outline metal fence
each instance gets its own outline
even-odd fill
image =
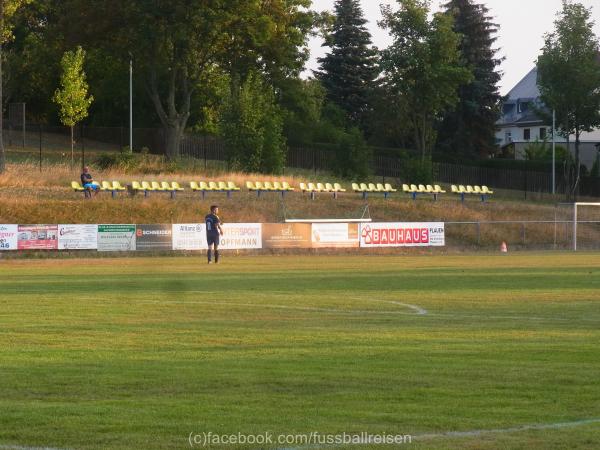
[[[446,222],[446,245],[450,247],[469,247],[481,249],[498,249],[502,242],[508,243],[509,248],[536,250],[573,250],[575,245],[574,232],[574,222],[567,220],[539,221],[526,220],[522,221],[472,221]],[[585,220],[577,222],[577,250],[600,250],[600,220]]]
[[[504,189],[522,192],[527,199],[529,193],[546,194],[552,192],[552,177],[550,172],[504,168],[483,167],[439,162],[433,162],[432,167],[432,179],[443,183],[454,184],[488,185],[498,189]],[[12,127],[9,121],[5,123],[4,140],[11,147],[22,147],[32,151],[38,151],[41,163],[42,151],[49,150],[66,152],[71,146],[69,127],[28,124],[25,129]],[[119,151],[129,144],[129,133],[127,127],[104,127],[76,126],[74,136],[75,148],[80,158],[85,162],[87,151]],[[290,146],[287,151],[286,167],[310,170],[315,172],[331,170],[335,164],[335,146],[323,144],[311,146]],[[392,156],[402,151],[395,149],[385,149],[373,148],[372,175],[402,183],[415,183],[406,158],[408,154],[404,149],[405,157]],[[225,143],[216,136],[188,134],[182,138],[180,150],[181,155],[204,161],[205,167],[207,161],[227,161],[227,152]],[[132,131],[136,151],[146,148],[150,153],[163,154],[165,145],[164,133],[162,129],[150,128],[137,128]],[[579,194],[583,196],[600,197],[600,178],[582,177],[579,186]],[[562,176],[557,176],[557,193],[562,194],[566,193],[566,184]]]

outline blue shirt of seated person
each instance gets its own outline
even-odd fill
[[[92,181],[94,181],[92,176],[89,172],[89,166],[88,168],[87,166],[83,168],[83,171],[81,175],[81,183],[84,189],[91,189],[95,191],[99,190],[99,186]]]

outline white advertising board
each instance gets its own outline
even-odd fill
[[[222,225],[224,234],[220,239],[220,244],[219,248],[223,250],[262,249],[262,228],[261,224],[251,223],[227,223]],[[203,223],[201,224],[173,224],[173,231],[172,235],[173,243],[173,250],[207,250],[206,227]]]
[[[14,224],[2,224],[0,227],[0,251],[17,250],[18,244],[18,225]]]
[[[79,250],[82,249],[98,249],[98,225],[85,224],[81,225],[71,224],[58,224],[58,250],[71,249]]]

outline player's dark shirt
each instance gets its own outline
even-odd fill
[[[81,181],[82,185],[84,185],[90,182],[93,178],[91,174],[89,173],[82,173],[81,176]]]
[[[219,217],[216,215],[211,213],[211,214],[206,215],[205,219],[207,236],[209,234],[216,235],[214,234],[219,234],[219,231],[217,225],[221,224]]]

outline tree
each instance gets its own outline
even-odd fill
[[[371,95],[378,75],[377,60],[377,50],[371,47],[371,36],[366,27],[366,22],[358,0],[336,0],[335,7],[335,18],[330,31],[326,32],[324,46],[331,48],[330,52],[324,58],[319,58],[320,68],[315,74],[321,82],[327,93],[327,99],[343,109],[354,126],[360,126],[364,131],[366,116],[369,109]]]
[[[555,30],[545,36],[545,44],[537,61],[538,73],[538,84],[541,95],[541,100],[546,107],[556,112],[557,127],[565,138],[575,135],[575,155],[572,168],[569,172],[573,174],[569,179],[570,188],[569,197],[576,197],[581,172],[580,155],[580,137],[582,132],[590,131],[600,125],[600,41],[592,31],[594,23],[591,19],[591,10],[578,3],[574,3],[564,0],[562,9],[558,14],[555,23]]]
[[[416,147],[421,153],[422,163],[431,155],[431,150],[436,141],[435,125],[443,113],[456,105],[459,99],[458,88],[471,80],[472,76],[469,69],[460,65],[460,54],[459,49],[460,35],[453,31],[453,18],[447,14],[437,13],[429,20],[429,0],[398,0],[399,9],[395,12],[388,6],[382,6],[383,19],[379,24],[384,28],[388,29],[394,40],[390,47],[383,51],[381,61],[384,72],[384,80],[392,94],[402,103],[412,130]]]
[[[232,74],[232,80],[239,73],[243,81],[246,74],[255,69],[271,75],[273,79],[300,70],[304,54],[299,48],[305,43],[310,15],[302,9],[310,5],[309,0],[271,0],[267,2],[249,2],[245,0],[163,0],[145,1],[137,0],[118,6],[127,20],[116,22],[130,24],[117,29],[109,22],[107,26],[115,36],[111,43],[123,51],[132,51],[136,63],[136,70],[143,74],[148,92],[166,135],[166,155],[173,160],[179,156],[179,144],[191,113],[191,101],[193,93],[207,76],[217,66],[224,68]],[[114,1],[103,0],[108,11],[114,9]],[[94,5],[87,8],[90,16],[99,15]]]
[[[220,133],[225,141],[228,153],[228,159],[232,168],[250,172],[273,173],[280,173],[284,168],[286,147],[283,135],[283,119],[280,109],[275,102],[275,95],[273,90],[257,73],[250,73],[243,84],[239,85],[239,80],[233,80],[232,85],[237,87],[229,95],[224,103],[220,121]]]
[[[2,133],[3,127],[3,93],[2,89],[3,81],[2,61],[3,59],[2,48],[4,43],[12,37],[10,26],[8,26],[8,19],[10,19],[21,5],[27,2],[29,0],[0,0],[0,174],[4,172],[5,168],[5,153]]]
[[[61,61],[62,70],[61,83],[61,88],[56,90],[53,99],[56,104],[60,107],[60,117],[63,124],[70,127],[71,135],[71,168],[74,168],[74,126],[88,116],[88,110],[93,101],[93,97],[88,94],[88,86],[83,66],[85,58],[85,52],[80,46],[74,51],[66,51]]]
[[[497,69],[503,59],[495,57],[497,50],[493,48],[498,30],[498,26],[492,22],[488,8],[471,0],[451,0],[444,5],[447,14],[453,17],[453,30],[461,35],[459,48],[460,54],[460,64],[471,69],[473,74],[472,81],[459,87],[459,101],[455,109],[446,113],[440,127],[437,147],[440,151],[468,158],[486,156],[493,152],[496,146],[495,137],[496,123],[499,118],[499,107],[501,96],[497,87],[501,76]]]

